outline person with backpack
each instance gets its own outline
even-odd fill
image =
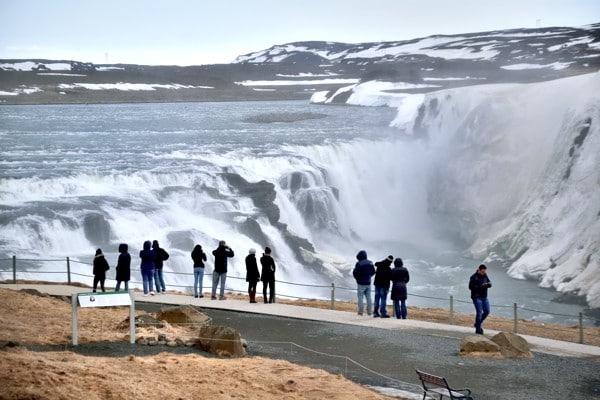
[[[156,288],[157,294],[166,294],[166,288],[163,276],[163,262],[169,259],[169,255],[164,249],[159,246],[159,242],[155,239],[152,244],[152,248],[156,256],[154,263],[155,264],[154,277]]]
[[[101,287],[102,292],[105,292],[105,287],[106,271],[109,270],[109,265],[103,254],[101,249],[99,248],[95,251],[95,256],[93,260],[93,273],[94,277],[93,284],[93,292],[96,292],[98,284],[99,282]]]
[[[191,254],[191,258],[193,259],[194,281],[194,290],[193,288],[195,298],[203,298],[203,280],[205,265],[204,263],[207,259],[207,257],[203,250],[201,245],[197,244],[194,248]]]

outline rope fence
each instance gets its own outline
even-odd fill
[[[77,280],[79,284],[83,280],[91,281],[94,275],[73,271],[70,264],[77,264],[91,266],[91,263],[73,260],[68,257],[64,259],[18,259],[14,256],[10,258],[0,259],[0,274],[12,271],[12,282],[17,283],[18,275],[25,276],[20,279],[27,280],[27,274],[33,274],[37,277],[44,274],[55,276],[63,273],[69,286],[73,283],[73,278],[86,278]],[[534,322],[520,318],[519,311],[571,318],[577,320],[578,336],[578,343],[584,344],[586,336],[597,339],[600,335],[592,333],[585,332],[585,326],[600,326],[600,320],[585,315],[581,312],[577,315],[571,315],[538,310],[519,306],[514,302],[512,305],[493,304],[498,308],[512,308],[512,332],[517,333],[526,333],[529,327],[540,326]],[[446,318],[449,324],[456,324],[455,304],[471,304],[471,301],[456,299],[451,295],[447,298],[410,294],[414,297],[446,302],[449,308],[443,307],[427,310],[432,314],[436,315],[441,318]],[[337,286],[333,283],[326,285],[275,280],[278,285],[287,285],[321,289],[330,291],[330,309],[336,309],[336,302],[341,301],[337,294],[341,291],[347,291],[354,293],[357,289],[341,286]],[[35,263],[54,262],[66,263],[66,270],[49,271],[36,269],[27,270],[23,268],[19,268],[19,264]],[[572,334],[573,330],[566,327],[544,325],[545,330]],[[190,282],[193,282],[193,272],[174,272],[163,270],[163,275],[190,276]],[[279,291],[276,296],[294,300],[302,300],[306,298]],[[175,287],[184,292],[189,291],[191,285],[179,285],[170,283],[168,287]],[[141,277],[140,269],[131,268],[132,279],[136,275]],[[234,276],[227,276],[227,280],[245,280],[245,278]],[[135,285],[141,285],[143,281],[131,279],[128,283]],[[245,291],[228,288],[229,292],[245,294]],[[12,263],[11,267],[6,267],[7,262]],[[114,281],[112,278],[107,281]],[[203,290],[208,286],[203,286]]]

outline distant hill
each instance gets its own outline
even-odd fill
[[[598,71],[600,67],[600,23],[574,28],[566,27],[506,30],[452,35],[438,35],[403,41],[353,44],[317,41],[288,43],[240,56],[233,63],[184,67],[119,64],[94,64],[68,60],[0,60],[0,103],[8,104],[211,101],[309,99],[316,91],[329,91],[331,97],[339,89],[356,83],[376,80],[411,84],[395,90],[413,92],[437,90],[444,88],[486,83],[543,81]],[[342,97],[330,102],[344,102]]]

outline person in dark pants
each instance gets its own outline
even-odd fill
[[[144,296],[150,295],[154,296],[155,293],[153,289],[153,282],[155,263],[156,256],[154,252],[151,248],[151,242],[147,239],[143,244],[143,248],[144,249],[140,250],[139,256],[141,260],[140,267],[143,282],[143,286]]]
[[[154,279],[156,287],[157,294],[166,294],[166,288],[163,276],[163,265],[164,261],[168,260],[169,254],[164,249],[159,246],[159,242],[155,239],[152,244],[152,248],[156,256],[155,261]]]
[[[406,267],[404,267],[403,262],[401,258],[396,258],[394,261],[394,268],[391,272],[392,288],[391,297],[394,307],[394,314],[397,319],[407,319],[407,314],[406,302],[407,298],[407,287],[406,285],[410,279],[409,273]]]
[[[257,264],[256,255],[255,256],[256,250],[253,248],[251,248],[245,260],[246,268],[246,280],[248,283],[248,289],[249,299],[250,303],[256,303],[256,291],[257,283],[260,279],[260,275]]]
[[[471,296],[476,312],[475,321],[474,326],[477,334],[483,334],[482,323],[486,319],[490,312],[490,305],[487,296],[488,288],[492,287],[492,284],[487,275],[487,265],[481,264],[476,271],[470,278],[469,283],[469,288],[471,292]]]
[[[275,303],[275,274],[276,268],[274,260],[271,256],[271,251],[270,247],[265,247],[264,253],[260,260],[262,267],[261,280],[263,283],[263,295],[264,303]],[[269,297],[267,297],[267,286],[269,289]]]
[[[228,246],[224,240],[221,240],[217,249],[213,250],[214,262],[214,266],[211,297],[211,300],[216,300],[216,290],[220,280],[220,293],[219,300],[225,300],[224,292],[228,266],[228,258],[234,257],[234,251]]]
[[[120,289],[121,282],[124,282],[124,290],[128,293],[128,283],[130,279],[130,271],[131,257],[128,251],[128,245],[123,243],[119,245],[118,250],[120,254],[117,261],[116,272],[116,285],[115,290],[117,293]]]
[[[393,256],[389,255],[386,259],[379,261],[374,264],[376,271],[374,282],[375,291],[373,315],[374,317],[389,318],[387,313],[386,302],[388,292],[390,287],[391,275],[391,265],[394,260]]]
[[[194,298],[203,298],[203,279],[205,266],[204,262],[207,261],[207,257],[203,250],[201,245],[197,244],[191,253],[191,257],[193,260],[194,282]]]
[[[94,277],[93,284],[93,292],[96,292],[98,284],[99,282],[101,287],[102,292],[105,292],[105,287],[106,271],[109,270],[109,265],[104,256],[101,249],[99,248],[95,251],[95,256],[93,262],[93,273]]]

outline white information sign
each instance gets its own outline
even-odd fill
[[[119,306],[131,306],[131,297],[128,292],[99,292],[93,293],[79,293],[78,296],[79,306],[83,308],[92,307]]]

